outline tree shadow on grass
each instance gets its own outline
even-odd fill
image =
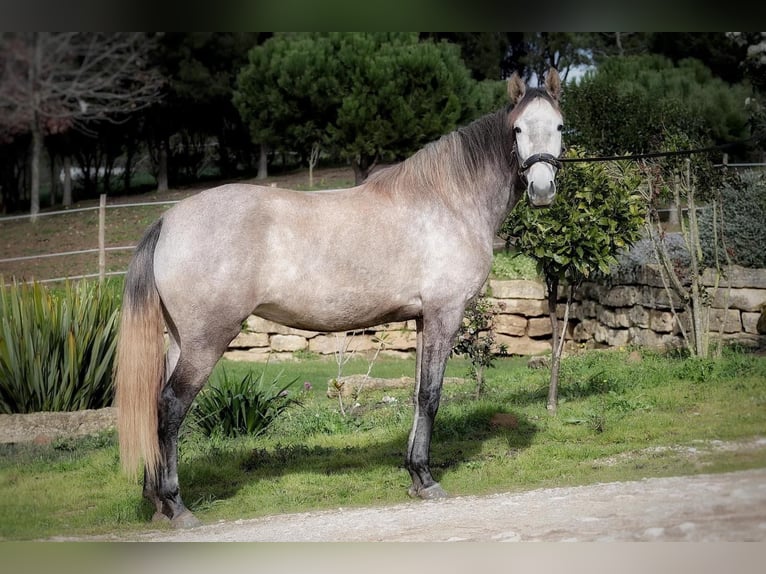
[[[387,439],[362,446],[337,446],[311,445],[297,442],[282,444],[267,448],[234,448],[226,450],[212,449],[182,462],[179,469],[181,486],[184,498],[192,511],[210,501],[224,500],[234,497],[239,491],[256,481],[266,481],[298,474],[315,476],[317,483],[326,482],[324,477],[343,478],[334,482],[338,487],[358,490],[402,488],[402,499],[411,479],[403,465],[409,432],[399,432]],[[432,443],[431,467],[435,480],[440,481],[443,475],[459,465],[480,458],[484,441],[500,436],[504,437],[511,449],[516,451],[529,447],[537,428],[522,415],[484,404],[476,404],[453,409],[446,409],[437,416]],[[372,480],[380,480],[384,482],[370,486],[361,483]],[[310,487],[323,488],[318,483]],[[295,493],[295,498],[301,498],[300,493]]]

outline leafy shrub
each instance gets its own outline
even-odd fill
[[[722,222],[719,215],[718,224],[722,229],[726,247],[732,262],[745,267],[760,268],[766,267],[766,210],[766,175],[753,173],[745,173],[732,181],[725,183],[721,189]],[[713,264],[715,256],[715,246],[712,208],[702,208],[698,216],[703,253],[706,263]],[[718,240],[719,262],[723,264],[726,260],[720,240]]]
[[[117,336],[120,292],[115,282],[102,283],[81,281],[75,285],[68,283],[62,289],[50,290],[37,283],[0,285],[0,413],[26,413],[38,411],[68,411],[109,406],[113,399],[112,370]]]
[[[289,387],[296,383],[297,379],[280,386],[278,377],[267,383],[263,372],[256,378],[252,371],[240,379],[230,379],[222,369],[221,375],[213,375],[209,384],[197,397],[191,409],[193,423],[206,436],[219,435],[225,437],[233,437],[245,435],[257,436],[264,433],[279,416],[292,405],[299,404],[298,400],[289,396]]]

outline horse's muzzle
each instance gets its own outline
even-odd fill
[[[536,207],[540,207],[549,206],[553,201],[555,197],[556,189],[555,183],[553,181],[549,181],[547,186],[536,187],[534,181],[530,181],[527,189],[527,193],[531,204]]]
[[[556,193],[556,188],[555,179],[556,173],[552,165],[545,163],[536,163],[530,167],[527,173],[527,192],[530,202],[533,206],[540,207],[551,205]]]
[[[539,153],[531,156],[521,163],[521,171],[523,180],[527,182],[527,193],[531,204],[536,207],[543,207],[551,204],[555,196],[556,188],[554,180],[558,169],[561,165],[560,161],[553,155],[545,153]]]

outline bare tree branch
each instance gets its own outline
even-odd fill
[[[88,124],[95,121],[122,122],[130,115],[159,101],[162,81],[158,72],[147,67],[147,56],[154,45],[151,37],[143,33],[32,32],[32,33],[0,33],[0,138],[7,138],[20,133],[33,134],[31,193],[33,215],[39,211],[39,180],[34,174],[39,168],[39,150],[43,135],[74,129],[89,133]]]

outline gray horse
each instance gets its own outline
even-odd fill
[[[253,314],[298,329],[332,332],[353,330],[391,321],[415,320],[417,331],[415,413],[404,462],[412,478],[409,494],[422,499],[447,496],[429,470],[430,444],[435,415],[439,406],[444,368],[467,303],[478,295],[491,269],[493,236],[525,190],[532,205],[547,206],[555,196],[555,177],[562,148],[559,75],[552,68],[546,76],[544,88],[527,88],[516,74],[508,81],[509,105],[425,146],[406,161],[378,171],[357,187],[316,194],[240,184],[226,185],[202,192],[177,204],[149,228],[137,248],[126,278],[116,370],[116,398],[121,459],[125,470],[134,474],[144,464],[144,494],[156,507],[155,519],[169,519],[176,528],[200,524],[181,500],[177,469],[179,428],[193,400],[247,316]],[[165,352],[165,329],[170,343]]]

